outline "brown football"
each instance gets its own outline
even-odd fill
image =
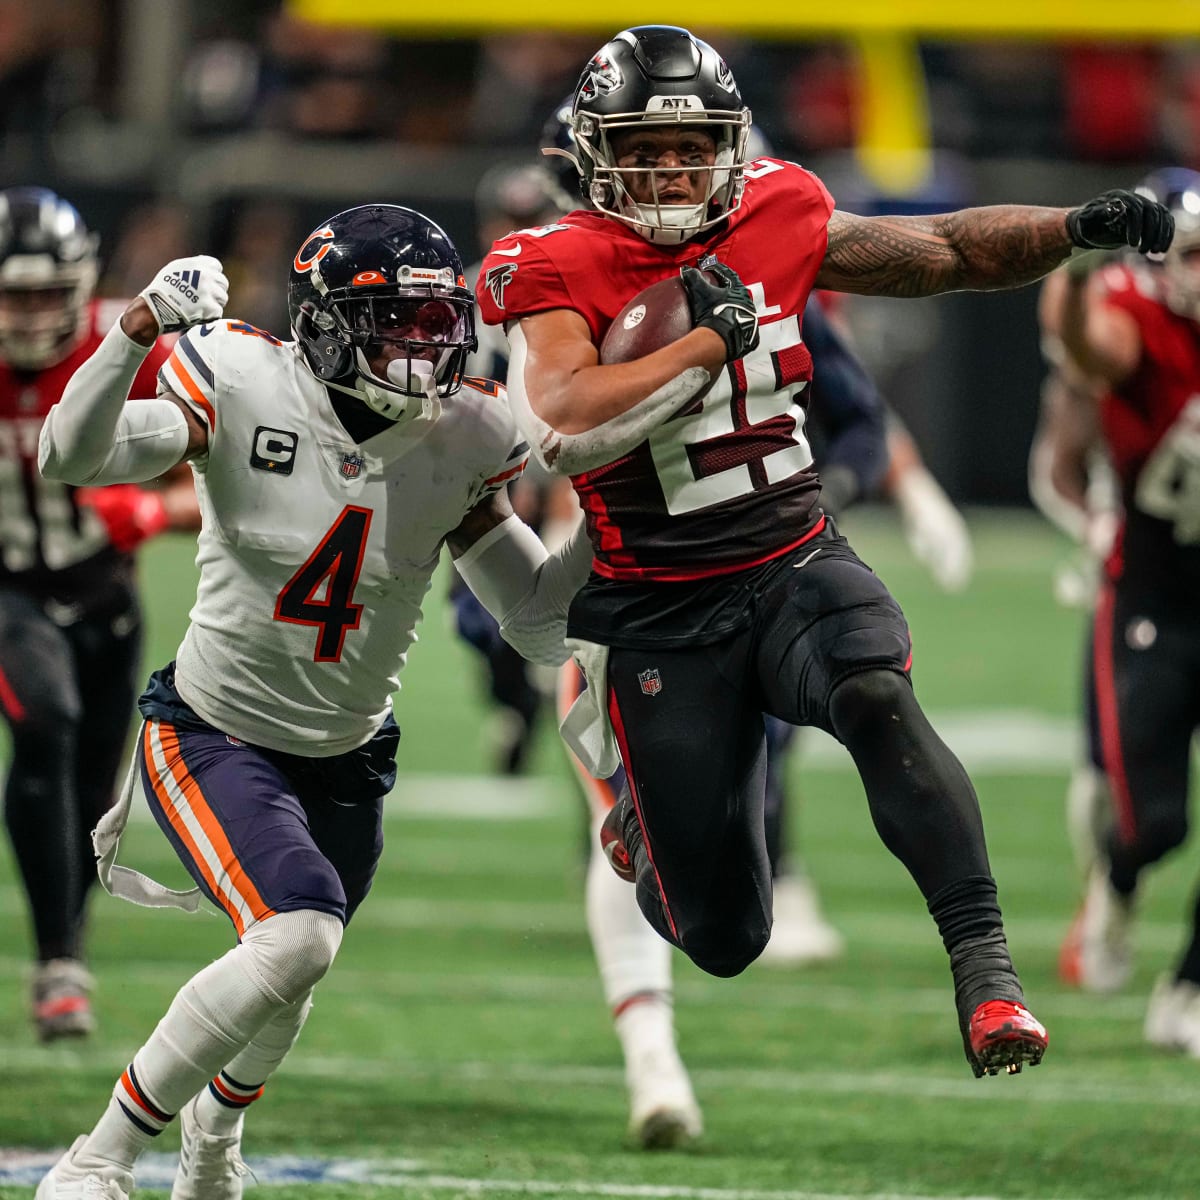
[[[616,316],[604,336],[599,350],[600,362],[607,365],[626,362],[643,357],[673,342],[691,331],[693,325],[686,292],[678,275],[672,275],[646,287],[631,299]]]

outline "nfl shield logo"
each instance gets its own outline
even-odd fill
[[[364,458],[356,452],[349,452],[343,456],[340,468],[341,473],[345,479],[354,479],[359,476],[365,464]]]
[[[638,673],[638,679],[643,693],[653,697],[662,691],[662,683],[658,669],[649,669]]]

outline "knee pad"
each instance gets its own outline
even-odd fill
[[[242,943],[251,953],[251,964],[263,986],[283,1003],[292,1004],[301,999],[322,978],[334,961],[343,935],[343,925],[337,917],[314,910],[300,910],[276,914],[253,925],[242,937]]]
[[[916,702],[907,676],[897,670],[874,668],[856,672],[845,677],[835,685],[830,696],[829,709],[834,731],[844,743],[862,723],[886,718]]]

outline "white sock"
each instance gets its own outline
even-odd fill
[[[279,997],[264,991],[256,971],[248,964],[249,950],[243,943],[199,972],[181,988],[155,1030],[116,1085],[111,1103],[74,1160],[83,1167],[93,1159],[131,1169],[138,1155],[215,1073],[247,1044],[278,1007]]]
[[[194,1110],[197,1121],[206,1132],[220,1136],[230,1136],[240,1132],[246,1108],[261,1096],[267,1080],[280,1065],[296,1041],[312,1007],[311,992],[307,996],[277,1012],[259,1031],[248,1045],[220,1071],[198,1095]]]
[[[615,1015],[614,1024],[617,1035],[621,1043],[627,1069],[635,1066],[648,1054],[658,1057],[665,1051],[672,1056],[677,1055],[672,1005],[669,998],[657,993],[646,993],[633,999]]]
[[[671,948],[646,921],[636,902],[636,889],[615,875],[599,847],[598,822],[593,825],[586,889],[586,905],[588,929],[601,978],[606,1002],[613,1011],[633,997],[656,992],[669,1002],[672,987]]]

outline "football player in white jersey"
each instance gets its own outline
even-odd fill
[[[41,1181],[37,1200],[128,1197],[137,1156],[181,1112],[181,1160],[172,1200],[234,1200],[242,1194],[241,1119],[299,1035],[316,984],[332,964],[346,923],[368,890],[382,847],[381,804],[395,777],[396,728],[390,702],[443,544],[510,640],[532,661],[562,663],[565,608],[591,566],[585,538],[574,536],[553,558],[510,510],[502,485],[522,471],[527,454],[499,387],[461,374],[474,342],[473,302],[455,246],[433,221],[407,208],[372,204],[335,215],[307,238],[293,259],[289,290],[292,342],[221,315],[228,288],[218,260],[202,256],[168,263],[76,374],[45,424],[38,457],[45,475],[83,484],[147,479],[186,459],[193,467],[203,518],[198,595],[177,661],[155,674],[139,705],[145,718],[135,759],[148,804],[198,886],[189,893],[172,892],[113,862],[133,787],[133,769],[121,802],[95,832],[101,879],[110,891],[144,903],[197,907],[203,894],[231,917],[239,943],[185,984],[119,1080],[104,1114]],[[130,381],[155,337],[169,329],[187,330],[160,373],[159,400],[126,404]]]

